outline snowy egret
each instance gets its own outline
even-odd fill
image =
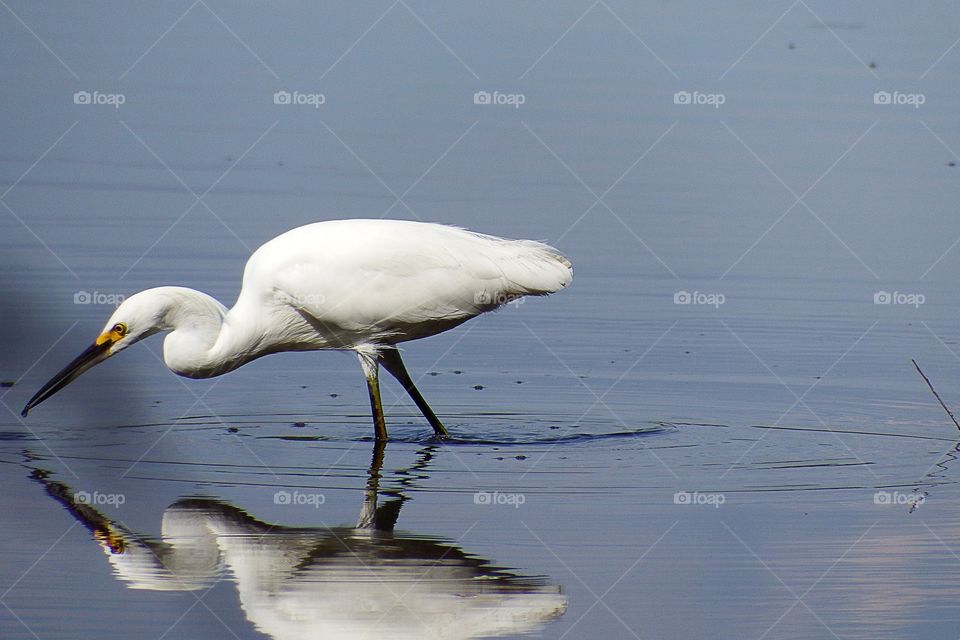
[[[437,334],[520,297],[546,295],[566,287],[572,280],[572,264],[555,249],[537,241],[505,239],[440,224],[393,220],[338,220],[309,224],[287,232],[265,243],[247,260],[239,299],[231,310],[207,294],[189,288],[166,286],[137,292],[119,305],[94,343],[43,386],[25,406],[22,415],[70,383],[82,373],[120,351],[157,332],[170,331],[163,343],[164,362],[177,375],[203,379],[227,373],[261,356],[283,351],[352,350],[357,353],[368,387],[376,439],[386,439],[387,433],[379,391],[378,371],[380,364],[399,381],[439,436],[447,436],[446,429],[415,386],[398,352],[396,344]]]

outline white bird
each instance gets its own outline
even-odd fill
[[[163,343],[164,362],[176,375],[206,379],[226,373],[262,356],[282,351],[351,350],[357,352],[368,388],[377,440],[386,440],[387,433],[379,391],[378,372],[380,364],[400,382],[439,436],[446,437],[448,432],[424,399],[405,369],[396,344],[437,334],[520,297],[547,295],[571,284],[572,264],[555,249],[537,241],[505,239],[444,225],[409,221],[356,219],[319,222],[293,229],[265,243],[251,255],[244,270],[242,290],[232,310],[205,293],[182,287],[157,287],[134,294],[119,305],[93,344],[42,387],[25,406],[22,416],[93,366],[154,333],[169,331]]]

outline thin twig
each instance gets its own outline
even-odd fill
[[[915,360],[911,360],[916,369],[928,386],[935,397],[939,402],[958,429],[960,431],[960,425],[954,415],[944,402],[933,386],[928,378],[921,369]]]

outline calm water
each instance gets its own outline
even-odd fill
[[[954,638],[960,617],[959,434],[911,365],[916,358],[949,405],[960,401],[960,308],[955,285],[960,259],[960,157],[957,6],[887,3],[737,3],[714,7],[657,3],[392,4],[327,6],[181,2],[141,8],[122,3],[37,5],[10,1],[0,25],[5,128],[0,128],[0,355],[0,402],[0,635],[4,638],[224,638],[505,637]],[[290,227],[324,218],[381,216],[440,221],[507,236],[544,239],[558,246],[577,266],[573,288],[549,299],[527,301],[406,349],[407,365],[455,438],[439,444],[397,386],[384,384],[393,441],[375,449],[363,381],[352,355],[287,354],[259,360],[220,380],[183,381],[162,368],[158,337],[88,374],[22,421],[16,416],[26,399],[96,335],[118,296],[160,284],[183,284],[233,302],[249,250]]]

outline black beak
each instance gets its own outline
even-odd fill
[[[107,357],[108,351],[112,343],[109,339],[99,344],[93,344],[65,367],[41,388],[29,401],[21,412],[21,417],[26,417],[30,409],[39,404],[67,385],[88,369],[94,366]]]

